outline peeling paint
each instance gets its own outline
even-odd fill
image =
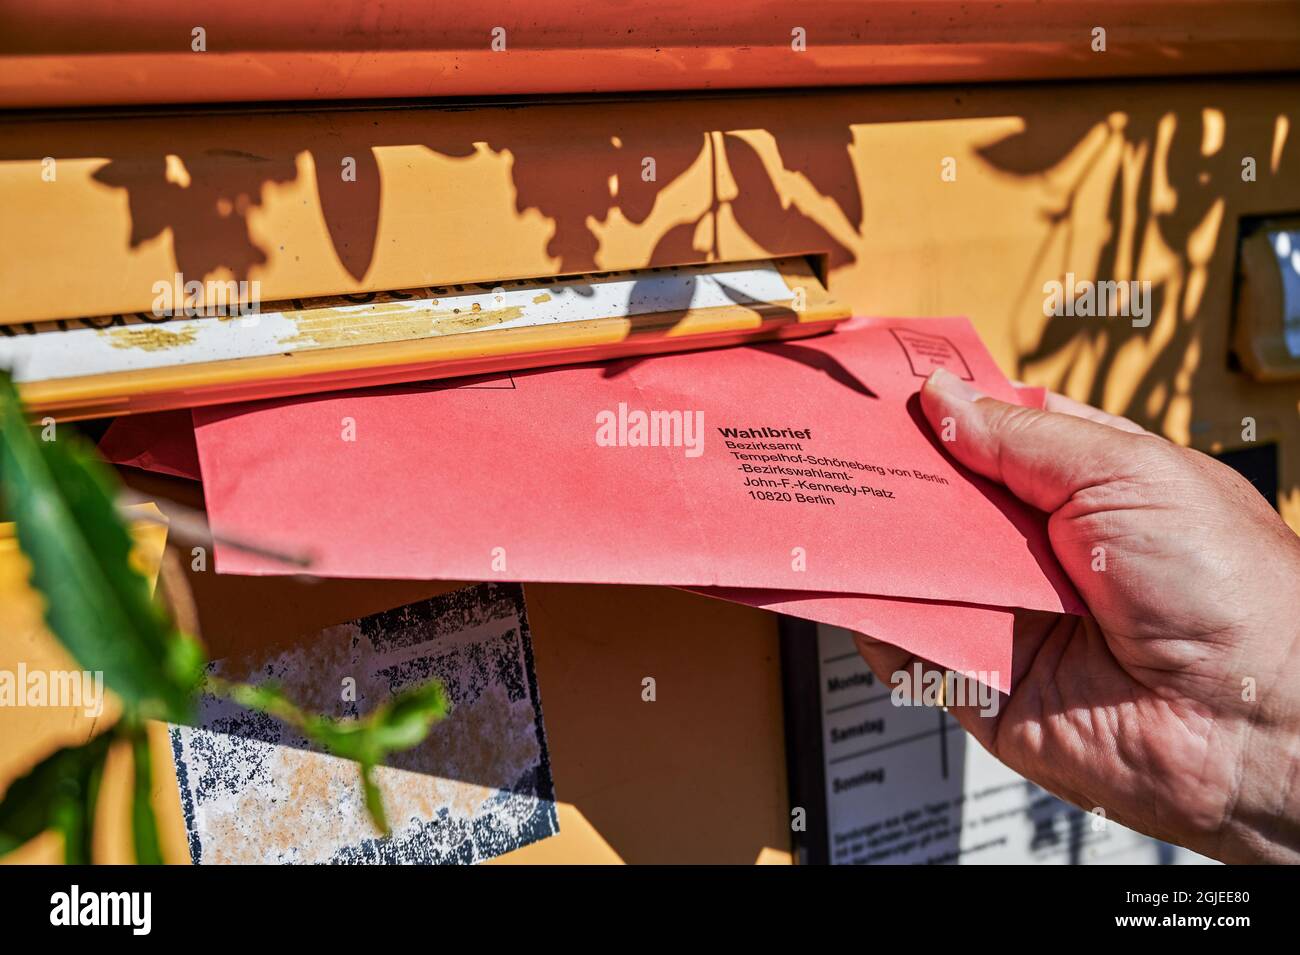
[[[126,327],[104,330],[99,333],[107,336],[113,348],[120,349],[139,349],[152,352],[160,351],[192,344],[197,337],[198,329],[192,326],[173,330],[157,325],[135,325]]]
[[[397,302],[374,303],[366,312],[327,308],[283,312],[284,316],[296,324],[297,333],[278,339],[281,346],[300,346],[331,347],[392,342],[465,332],[499,325],[523,317],[523,306],[512,306],[485,310],[475,302],[469,312],[458,309],[429,310],[427,302]]]

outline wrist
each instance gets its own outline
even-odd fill
[[[1213,844],[1206,852],[1228,863],[1300,863],[1300,801],[1295,784],[1297,774],[1300,770],[1300,755],[1295,742],[1297,732],[1293,729],[1288,740],[1277,738],[1265,742],[1258,731],[1241,766],[1242,783],[1238,798]]]
[[[1295,594],[1286,613],[1275,619],[1289,621],[1285,632],[1274,631],[1264,645],[1273,652],[1255,657],[1267,661],[1260,676],[1240,678],[1241,686],[1228,689],[1240,693],[1241,702],[1234,707],[1242,722],[1237,794],[1220,831],[1220,845],[1214,855],[1228,862],[1300,863],[1300,690],[1300,593]],[[1300,560],[1294,578],[1300,581]]]

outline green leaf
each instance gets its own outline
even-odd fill
[[[115,476],[75,434],[60,435],[56,441],[36,441],[8,373],[0,370],[0,490],[8,514],[17,524],[19,546],[32,564],[31,584],[44,594],[48,627],[84,669],[104,672],[105,684],[123,700],[127,730],[133,744],[135,773],[132,809],[133,835],[137,862],[151,864],[163,862],[151,802],[151,761],[142,721],[151,718],[187,723],[192,718],[193,694],[203,676],[204,656],[198,643],[175,629],[163,608],[153,600],[149,583],[130,566],[131,538],[117,512]],[[367,807],[378,828],[388,833],[382,796],[372,772],[389,754],[418,745],[450,708],[443,687],[435,682],[404,692],[360,720],[341,720],[303,712],[272,685],[232,684],[209,675],[207,689],[293,725],[328,751],[359,763]],[[85,746],[59,751],[11,786],[0,805],[0,855],[53,826],[63,832],[67,861],[89,861],[93,841],[94,811],[109,737],[100,737]]]
[[[87,862],[92,861],[94,840],[95,819],[105,762],[104,758],[92,763],[87,779],[83,803],[85,813],[83,827]],[[65,863],[67,860],[67,854],[65,849]]]
[[[198,676],[191,642],[172,627],[164,610],[154,601],[148,581],[129,565],[132,540],[116,509],[114,476],[89,447],[68,428],[53,441],[38,441],[29,426],[8,373],[0,372],[0,481],[8,511],[17,525],[19,546],[32,564],[31,583],[45,595],[48,627],[84,669],[103,672],[106,685],[119,696],[131,717],[149,717],[184,722],[191,717],[191,691]]]
[[[403,692],[359,720],[343,721],[320,717],[308,721],[305,732],[333,754],[359,761],[367,808],[377,828],[386,835],[390,832],[381,792],[373,776],[373,767],[382,763],[388,754],[414,747],[425,739],[432,724],[445,717],[450,708],[443,686],[435,681]]]
[[[63,837],[64,851],[64,863],[70,865],[89,865],[91,861],[91,848],[87,834],[87,812],[84,802],[74,799],[58,801],[52,808],[51,819],[51,827],[59,831]]]
[[[137,864],[148,865],[159,865],[163,863],[154,814],[151,802],[152,780],[150,747],[147,733],[142,729],[135,733],[132,740],[133,751],[134,777],[132,812],[133,837]]]
[[[89,862],[94,809],[99,779],[111,739],[110,734],[103,734],[81,746],[62,749],[54,753],[9,786],[0,802],[0,855],[10,852],[51,828],[57,828],[63,835],[67,862]]]
[[[384,835],[388,835],[390,831],[383,799],[382,793],[374,779],[373,773],[374,765],[367,763],[360,764],[362,782],[367,809],[375,825]]]
[[[408,749],[420,743],[426,736],[431,725],[445,716],[449,710],[448,702],[441,684],[433,682],[404,691],[359,720],[337,720],[321,717],[309,722],[304,731],[335,754],[363,762],[380,763],[388,753]]]

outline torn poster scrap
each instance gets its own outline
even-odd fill
[[[382,838],[367,815],[357,764],[319,751],[294,729],[226,701],[204,698],[197,727],[172,726],[171,737],[191,855],[194,863],[477,863],[558,833],[554,792],[522,588],[516,584],[481,584],[335,626],[268,660],[216,660],[211,670],[228,679],[273,680],[298,704],[326,714],[361,715],[401,690],[435,679],[442,681],[454,709],[417,748],[393,755],[374,775],[383,793],[392,834]]]

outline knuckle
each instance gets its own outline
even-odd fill
[[[1043,417],[1044,413],[1038,410],[1000,402],[990,410],[987,419],[988,428],[1003,438],[1013,437],[1031,428]]]

